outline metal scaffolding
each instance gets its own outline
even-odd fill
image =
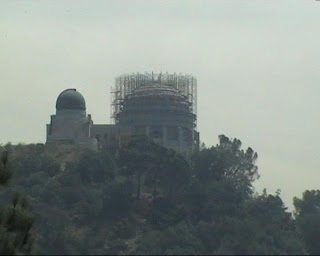
[[[136,89],[144,86],[148,87],[151,86],[154,88],[161,88],[170,87],[183,96],[190,107],[190,112],[196,116],[197,114],[197,80],[193,76],[189,75],[161,73],[155,73],[148,73],[140,74],[142,73],[125,74],[120,76],[115,79],[115,85],[111,89],[111,115],[110,115],[112,123],[117,123],[116,116],[121,112],[124,101],[129,97],[134,94]]]

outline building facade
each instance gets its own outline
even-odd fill
[[[116,83],[112,89],[112,101],[111,110],[112,124],[94,124],[90,115],[86,115],[86,110],[85,101],[82,95],[75,89],[68,89],[64,91],[58,96],[56,104],[56,114],[51,116],[50,124],[47,125],[47,144],[54,143],[54,144],[67,143],[85,146],[99,150],[104,145],[110,148],[116,148],[129,139],[134,135],[144,135],[150,138],[155,142],[164,146],[172,149],[186,156],[199,149],[199,134],[196,130],[196,79],[190,76],[146,73],[144,74],[122,75],[116,79]]]

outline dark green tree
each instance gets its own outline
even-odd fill
[[[274,195],[270,195],[264,193],[261,195],[257,195],[242,202],[238,207],[233,209],[234,213],[232,215],[228,210],[225,215],[221,215],[220,205],[217,205],[217,210],[210,213],[211,218],[204,216],[197,226],[197,236],[203,243],[205,250],[205,254],[214,254],[253,255],[278,255],[305,254],[306,250],[296,231],[294,223],[290,213],[288,213],[283,203],[278,194]],[[228,201],[224,201],[222,210],[226,209],[230,209]],[[234,202],[230,202],[230,206],[234,206]]]
[[[295,213],[298,230],[302,237],[306,245],[308,253],[312,255],[320,255],[320,245],[319,241],[320,237],[320,190],[310,190],[312,191],[306,190],[303,194],[302,200],[296,197],[294,199]]]
[[[114,172],[112,164],[109,163],[108,159],[102,157],[102,155],[97,152],[91,150],[87,150],[82,153],[78,162],[75,168],[75,171],[78,172],[81,178],[84,183],[93,183],[91,182],[99,183],[103,183],[114,178]]]
[[[155,149],[156,145],[152,142],[150,142],[147,138],[143,137],[133,137],[129,142],[120,149],[119,154],[119,158],[118,160],[121,174],[136,180],[136,199],[140,201],[142,183],[142,179],[149,173],[154,170],[155,159],[156,157],[154,148]]]
[[[237,139],[230,140],[226,135],[219,135],[219,144],[214,147],[204,149],[194,156],[193,161],[193,167],[196,177],[203,183],[208,183],[213,180],[227,179],[233,182],[234,187],[241,190],[245,190],[249,194],[253,192],[252,182],[259,178],[258,172],[258,168],[255,163],[258,156],[250,147],[245,150],[241,149],[242,142]]]
[[[13,198],[10,206],[6,207],[2,207],[0,211],[0,254],[5,255],[27,254],[31,253],[33,241],[32,235],[30,231],[33,223],[33,217],[29,211],[28,206],[27,200],[23,197],[19,196],[19,194],[15,194]],[[11,178],[12,172],[9,163],[8,151],[4,151],[2,154],[0,164],[0,186],[6,186]]]
[[[185,158],[180,155],[176,154],[175,152],[170,150],[168,153],[164,163],[165,163],[163,175],[163,185],[165,189],[168,199],[174,201],[176,196],[178,192],[182,190],[183,187],[187,185],[191,177],[191,174],[189,165],[185,159]]]
[[[109,183],[108,183],[103,192],[103,209],[101,213],[103,217],[104,216],[115,219],[117,218],[121,218],[128,215],[133,206],[132,193],[132,184],[128,181],[114,181]]]
[[[5,203],[15,189],[28,197],[35,211],[37,221],[32,225],[32,219],[25,200],[16,194],[9,207],[0,209],[0,254],[26,254],[32,244],[31,224],[37,235],[36,246],[46,254],[171,254],[299,254],[310,253],[315,255],[318,251],[320,196],[320,191],[307,191],[302,199],[295,199],[296,213],[294,219],[283,204],[279,192],[272,194],[255,194],[252,183],[258,178],[256,162],[257,154],[250,148],[243,150],[240,141],[220,135],[219,144],[210,148],[204,148],[192,159],[187,160],[179,154],[145,138],[134,138],[118,151],[104,147],[98,152],[75,149],[51,150],[41,145],[21,145],[0,147],[0,153],[6,149],[11,150],[9,162],[5,152],[2,156],[0,175],[0,200]],[[4,187],[12,175],[12,169],[14,173],[12,180],[13,186]],[[27,245],[21,246],[23,240],[28,240]],[[25,232],[29,235],[22,239]],[[141,200],[135,202],[135,197]],[[308,248],[307,252],[304,243]]]

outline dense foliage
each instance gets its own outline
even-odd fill
[[[35,235],[32,252],[38,254],[320,254],[318,239],[320,235],[320,191],[306,191],[302,199],[294,198],[296,210],[293,216],[283,204],[279,192],[270,195],[265,191],[261,194],[256,193],[252,184],[259,176],[256,162],[258,155],[251,147],[245,150],[241,148],[241,141],[220,135],[218,145],[202,149],[188,160],[174,151],[167,149],[144,138],[134,138],[118,151],[108,151],[104,146],[100,152],[68,148],[62,149],[52,148],[42,145],[8,145],[1,147],[0,151],[9,152],[9,160],[13,174],[11,185],[0,192],[0,201],[9,204],[8,198],[14,198],[11,207],[6,216],[11,216],[14,212],[23,217],[16,227],[29,234],[33,219],[26,207],[26,200],[13,195],[15,191],[27,196],[34,215],[33,227]],[[7,226],[8,217],[4,217],[4,209],[1,213],[0,238],[15,230]],[[0,184],[5,184],[12,174],[6,168],[6,163],[2,162],[0,176]],[[11,248],[7,254],[30,253],[32,239],[29,246],[25,245],[25,249],[18,252]],[[1,238],[2,251],[5,246]]]
[[[28,201],[17,193],[16,192],[12,198],[11,204],[7,206],[1,205],[0,212],[0,254],[3,255],[27,254],[31,253],[33,242],[31,230],[33,222],[33,217],[28,209]],[[4,186],[8,185],[13,173],[10,164],[8,160],[8,151],[1,151],[0,168],[0,186]]]

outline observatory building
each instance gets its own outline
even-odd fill
[[[90,135],[91,127],[93,123],[91,119],[91,115],[86,116],[86,108],[85,101],[82,95],[75,89],[67,89],[60,93],[57,99],[56,104],[56,114],[51,116],[50,124],[47,125],[47,143],[53,142],[68,143],[75,143],[90,147],[95,148],[97,143]]]
[[[56,104],[56,115],[52,115],[50,124],[47,125],[47,144],[68,143],[94,148],[98,150],[103,146],[110,148],[117,148],[124,142],[134,135],[145,135],[157,143],[174,150],[186,156],[199,149],[199,134],[196,129],[197,127],[197,115],[196,111],[197,103],[197,82],[195,78],[190,75],[137,73],[138,74],[124,75],[116,78],[115,83],[111,90],[111,124],[94,124],[90,115],[86,115],[86,110],[85,101],[82,95],[75,89],[68,89],[62,92],[58,97]]]

